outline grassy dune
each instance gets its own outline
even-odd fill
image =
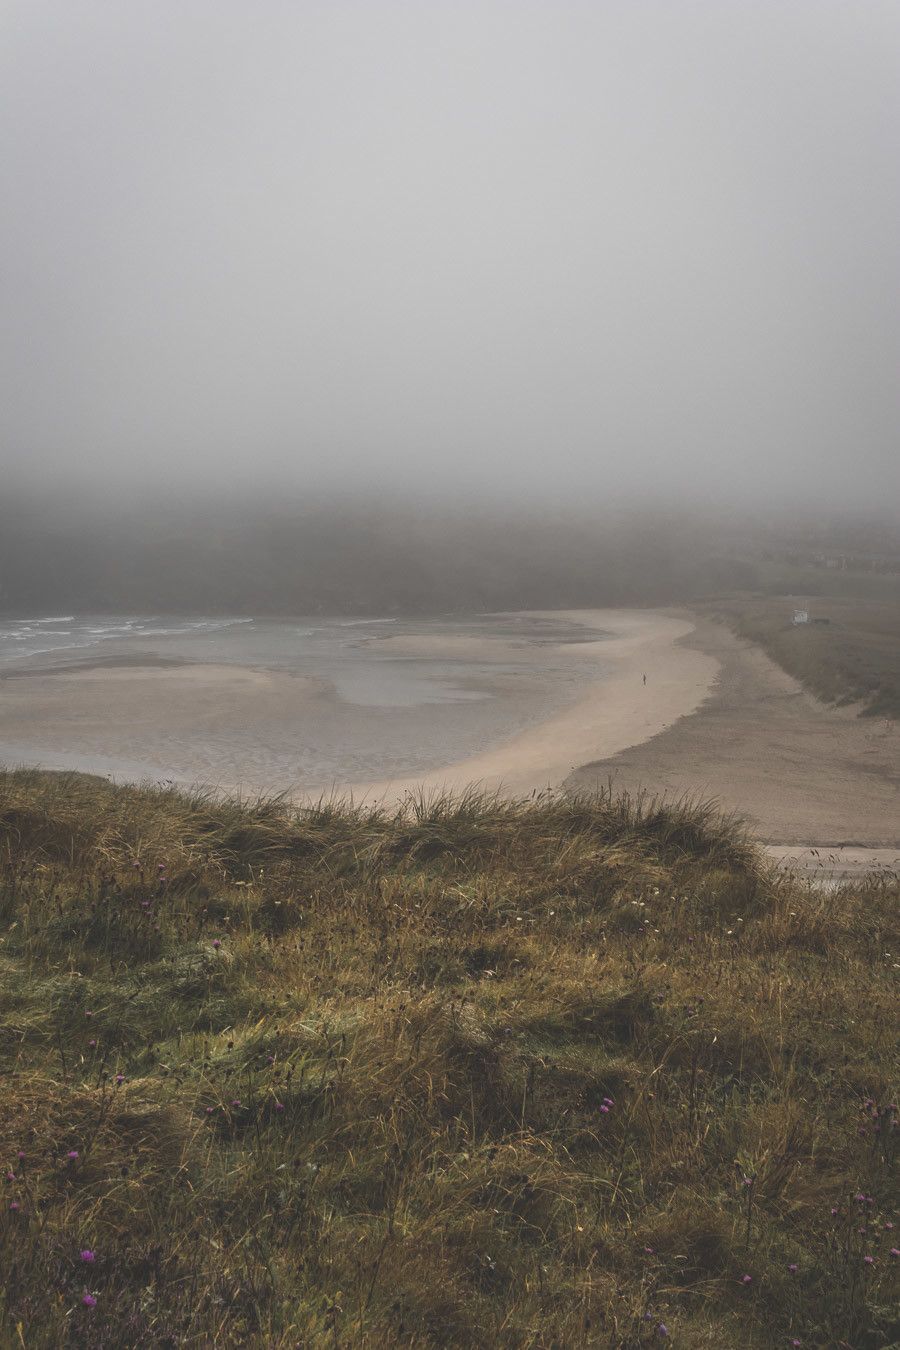
[[[900,718],[900,587],[896,578],[868,577],[859,595],[813,595],[808,602],[812,617],[820,622],[794,626],[791,620],[797,601],[785,596],[737,596],[721,598],[697,606],[698,610],[727,623],[737,634],[759,644],[781,666],[825,701],[837,704],[859,703],[865,716]]]
[[[738,827],[703,805],[665,806],[622,798],[505,804],[472,796],[413,805],[397,818],[327,805],[299,814],[274,801],[244,805],[111,785],[93,778],[20,772],[0,775],[0,1037],[4,1077],[0,1146],[7,1176],[0,1230],[4,1278],[0,1344],[22,1346],[489,1346],[882,1347],[898,1342],[893,1182],[895,1008],[897,884],[877,883],[825,893],[769,875]]]

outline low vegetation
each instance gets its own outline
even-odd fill
[[[893,577],[846,578],[863,582],[859,594],[812,594],[800,591],[800,598],[783,595],[735,595],[698,605],[698,609],[726,622],[737,634],[761,645],[774,660],[824,700],[836,704],[859,704],[863,715],[890,718],[900,717],[900,579]],[[809,623],[794,625],[791,618],[798,605],[808,606]]]
[[[23,1347],[226,1346],[788,1347],[888,1347],[899,1340],[893,1151],[897,883],[883,879],[829,892],[769,872],[739,828],[707,806],[610,797],[505,803],[475,796],[411,803],[397,816],[327,803],[301,813],[276,800],[243,804],[25,771],[0,775],[0,1040],[4,1077],[1,1343]]]

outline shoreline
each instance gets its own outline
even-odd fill
[[[454,688],[449,705],[381,706],[342,698],[331,684],[286,668],[204,662],[153,653],[99,652],[11,672],[0,698],[0,757],[7,762],[106,773],[118,780],[213,784],[223,792],[285,792],[297,802],[337,796],[397,803],[412,793],[462,789],[476,781],[482,789],[521,796],[559,785],[588,756],[608,755],[655,735],[697,707],[709,692],[717,672],[716,660],[675,643],[693,630],[693,622],[664,611],[568,610],[495,615],[498,631],[389,633],[360,640],[378,670],[430,672],[435,687]],[[330,747],[335,773],[321,772],[321,746]],[[378,776],[358,772],[389,765],[392,754],[398,771]],[[403,727],[404,739],[398,748],[393,738]]]
[[[559,787],[586,756],[608,756],[652,738],[692,711],[708,697],[718,673],[718,662],[706,653],[676,644],[694,630],[693,621],[664,611],[601,610],[526,611],[530,617],[560,619],[611,636],[564,645],[568,657],[610,663],[605,678],[590,683],[576,700],[536,726],[525,729],[501,745],[422,774],[353,783],[338,790],[352,799],[393,806],[414,795],[458,791],[471,787],[516,797]],[[379,640],[408,655],[422,654],[437,640],[447,654],[447,640],[390,638]],[[464,639],[470,656],[473,642],[491,639]]]
[[[537,678],[570,698],[509,736],[487,715],[478,734],[485,747],[452,759],[453,737],[432,743],[433,767],[368,779],[348,772],[325,782],[309,767],[303,777],[303,739],[326,719],[347,731],[345,760],[349,766],[363,744],[352,737],[388,710],[342,703],[328,683],[291,671],[145,654],[104,654],[0,674],[0,754],[7,763],[92,772],[130,782],[167,781],[186,787],[199,783],[242,795],[282,790],[298,805],[330,796],[391,808],[414,798],[470,788],[521,798],[551,790],[590,791],[607,785],[660,797],[704,797],[741,816],[776,864],[818,878],[856,876],[873,869],[895,871],[900,863],[900,730],[855,716],[853,709],[826,707],[756,646],[719,624],[681,610],[581,610],[519,612],[525,622],[551,621],[539,643],[511,634],[386,633],[363,642],[381,660],[454,671],[459,690],[490,691],[513,708],[523,687]],[[408,712],[415,737],[434,715],[426,706]]]
[[[185,668],[189,663],[182,658],[147,655],[118,655],[89,657],[79,660],[74,659],[60,662],[28,666],[0,671],[0,682],[65,674],[79,674],[96,670],[129,669],[156,669]]]

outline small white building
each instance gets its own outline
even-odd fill
[[[795,609],[792,621],[794,625],[807,624],[809,621],[809,614],[807,609]]]

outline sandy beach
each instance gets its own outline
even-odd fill
[[[457,791],[473,783],[487,791],[498,791],[517,796],[560,786],[579,764],[590,758],[607,758],[654,737],[697,708],[708,695],[718,674],[718,660],[700,649],[678,644],[694,630],[691,620],[653,611],[592,610],[588,611],[554,611],[552,617],[611,633],[611,637],[569,648],[583,664],[602,662],[606,668],[603,679],[589,685],[580,698],[551,718],[484,753],[456,761],[429,773],[352,785],[353,796],[392,805],[410,793]],[[445,655],[453,653],[455,639],[389,637],[380,642],[409,657],[439,650]],[[459,653],[473,654],[473,639],[460,639]]]
[[[161,638],[136,654],[127,644],[75,657],[54,655],[52,664],[7,668],[0,678],[0,761],[102,772],[123,780],[162,779],[244,791],[285,790],[302,800],[335,793],[391,804],[412,791],[457,790],[472,783],[517,795],[560,785],[576,766],[651,738],[694,710],[708,693],[718,670],[715,658],[676,643],[693,628],[683,617],[645,611],[594,610],[490,616],[454,625],[413,624],[396,636],[377,629],[336,649],[341,683],[302,676],[294,671],[179,659]],[[641,677],[654,671],[650,694]],[[378,765],[381,776],[359,770]]]
[[[333,680],[241,663],[243,649],[227,663],[183,658],[160,638],[137,654],[127,643],[78,660],[57,656],[52,666],[8,668],[0,676],[0,762],[98,772],[125,781],[168,780],[243,792],[286,791],[300,801],[341,794],[390,806],[412,794],[457,791],[470,785],[519,797],[551,788],[588,791],[608,784],[658,794],[708,797],[741,814],[779,862],[808,874],[857,875],[870,867],[895,868],[900,854],[900,733],[895,726],[823,705],[763,653],[716,624],[671,611],[581,610],[484,617],[470,623],[412,624],[395,633],[376,627],[360,638],[342,638]],[[239,640],[256,650],[247,627]]]
[[[856,708],[832,708],[823,704],[756,647],[741,640],[720,625],[698,620],[693,632],[678,644],[703,653],[718,663],[719,675],[710,697],[696,711],[653,738],[618,753],[587,762],[567,779],[567,787],[587,790],[607,782],[632,790],[642,787],[654,793],[687,794],[716,798],[724,808],[742,814],[760,839],[781,849],[776,856],[798,862],[806,871],[824,865],[837,850],[847,853],[847,867],[858,869],[867,859],[852,861],[854,848],[882,850],[867,860],[880,865],[890,864],[900,852],[900,728],[881,719],[859,718]]]

